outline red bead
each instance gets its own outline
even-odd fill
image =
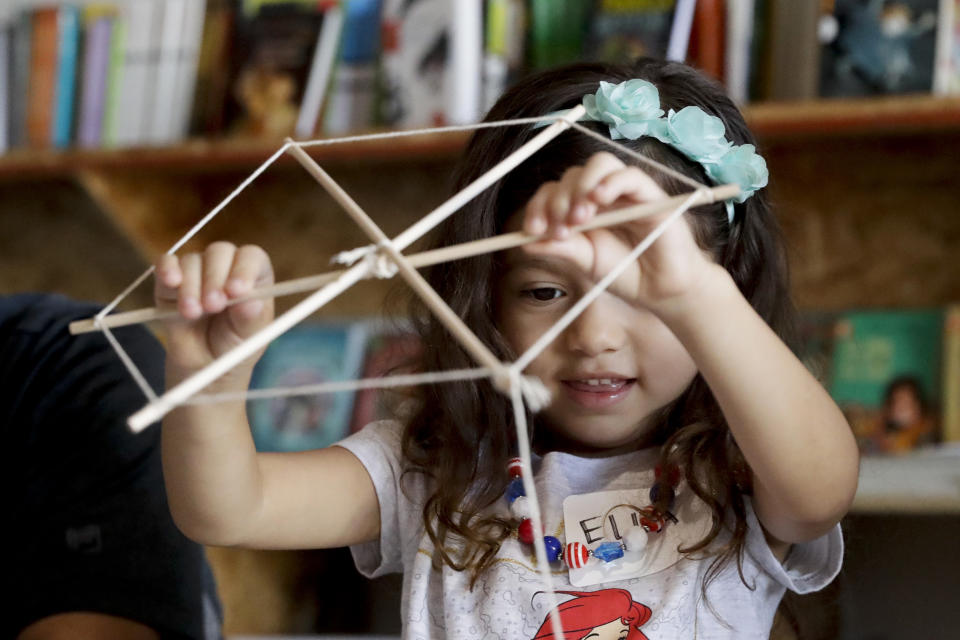
[[[532,520],[528,518],[524,518],[521,522],[518,528],[518,537],[520,541],[526,544],[532,544],[534,539],[534,533]]]
[[[508,465],[508,472],[511,477],[522,477],[522,465],[520,457],[514,457],[509,460]]]
[[[643,515],[640,518],[640,523],[647,531],[654,532],[659,532],[666,525],[663,517],[657,513],[654,509],[647,507],[642,510]]]
[[[564,559],[569,568],[574,569],[579,569],[586,565],[589,558],[589,551],[587,547],[581,543],[577,542],[572,542],[567,545],[564,555]]]

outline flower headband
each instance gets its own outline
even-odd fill
[[[652,137],[674,148],[688,158],[700,164],[715,184],[738,184],[742,192],[732,200],[741,203],[768,184],[768,172],[764,158],[755,152],[755,146],[750,144],[735,145],[725,138],[725,127],[720,119],[704,112],[699,106],[687,106],[677,112],[671,109],[665,116],[661,107],[657,86],[643,79],[632,79],[618,84],[602,81],[595,95],[584,95],[582,103],[587,113],[582,119],[608,124],[611,138],[635,140],[644,136]],[[734,211],[733,202],[727,200],[726,205],[729,223],[733,223]]]

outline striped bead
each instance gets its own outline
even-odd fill
[[[587,563],[589,559],[589,549],[581,543],[577,542],[567,544],[564,556],[565,561],[569,568],[574,569],[578,569],[584,567]]]
[[[522,476],[522,465],[520,457],[514,457],[509,460],[507,468],[509,473],[510,477],[514,478],[518,478]]]

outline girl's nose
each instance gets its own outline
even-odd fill
[[[596,300],[569,326],[564,334],[568,348],[572,351],[588,356],[596,356],[602,353],[618,351],[625,345],[626,333],[620,315],[614,305],[608,304],[601,300]]]

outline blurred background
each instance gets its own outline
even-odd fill
[[[743,108],[771,170],[770,190],[789,246],[795,299],[804,314],[802,356],[845,410],[865,451],[860,492],[845,526],[849,556],[842,574],[830,591],[791,602],[799,622],[777,628],[782,636],[876,640],[908,633],[929,638],[957,638],[960,567],[953,558],[960,536],[960,191],[956,150],[960,140],[960,1],[936,0],[116,0],[106,2],[4,0],[0,5],[0,293],[47,290],[106,304],[291,136],[299,140],[478,121],[509,83],[532,71],[576,60],[628,60],[640,54],[686,61],[718,79]],[[209,548],[231,635],[398,634],[399,577],[368,582],[355,573],[348,551],[266,552]],[[332,254],[366,244],[365,238],[300,166],[285,157],[270,167],[186,247],[199,247],[216,238],[266,247],[282,280],[325,271]],[[255,384],[266,386],[377,375],[414,350],[389,283],[365,283],[274,344],[257,371]],[[310,154],[393,236],[442,201],[467,134],[431,134],[408,138],[313,147]],[[328,445],[381,414],[388,399],[362,392],[314,400],[254,403],[250,410],[258,448],[277,451]],[[150,306],[150,288],[145,284],[121,308]],[[379,312],[385,303],[396,322],[385,323]]]

